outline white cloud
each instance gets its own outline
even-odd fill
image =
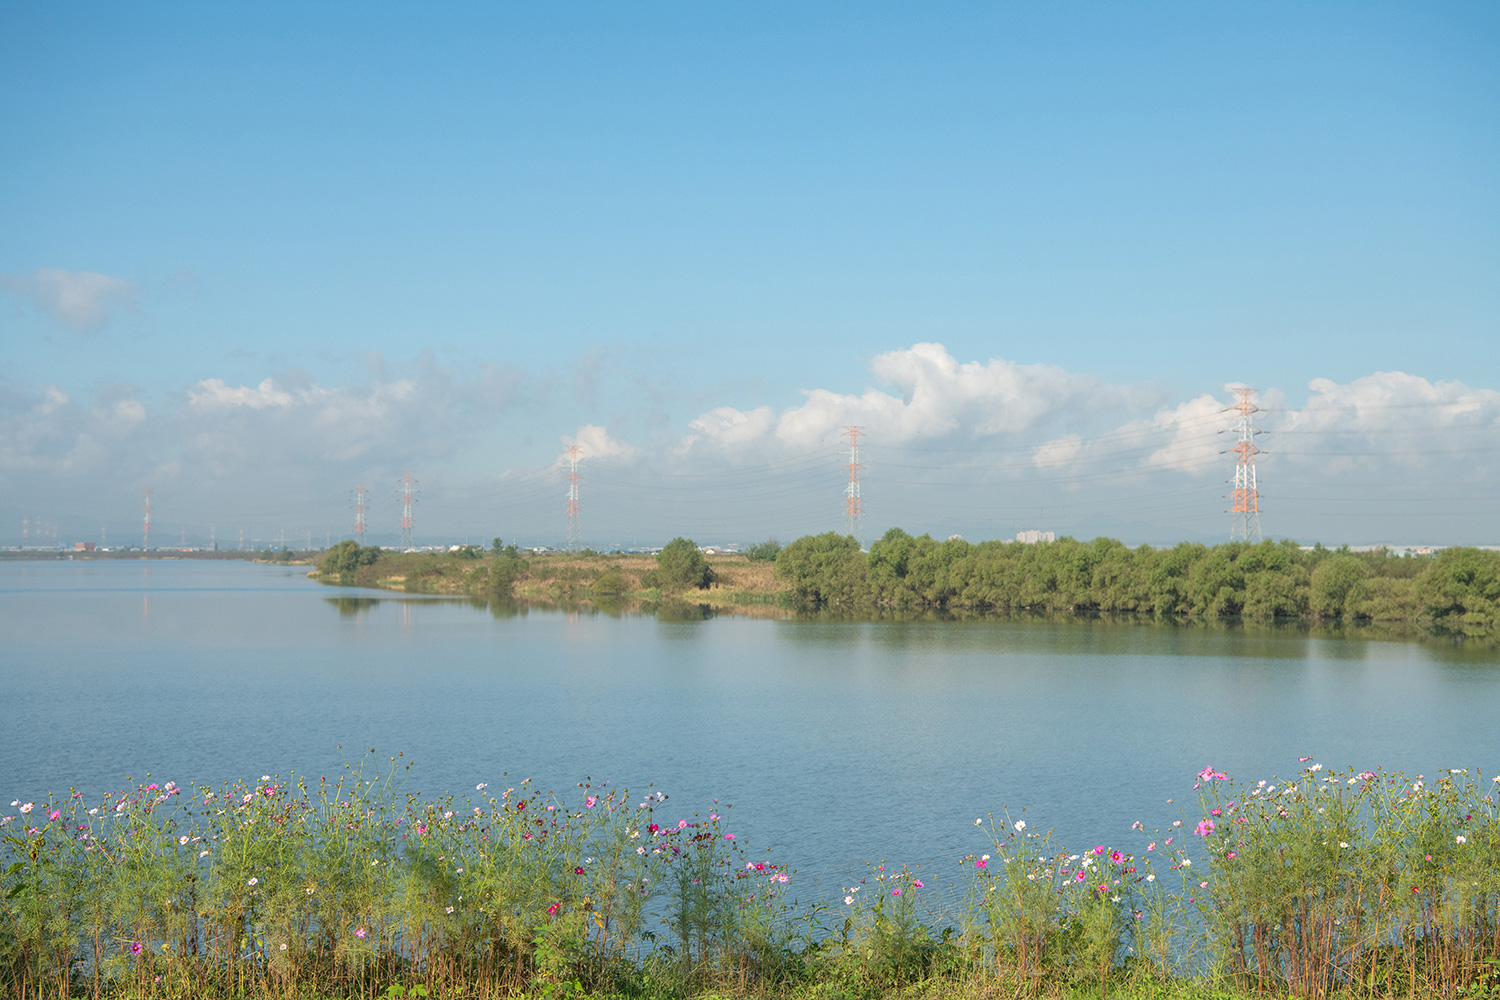
[[[761,406],[747,412],[724,406],[713,409],[693,420],[689,425],[691,432],[679,445],[676,451],[680,453],[690,449],[698,440],[707,439],[723,445],[739,445],[762,437],[773,428],[775,421],[774,411],[768,406]]]
[[[1070,434],[1063,437],[1043,443],[1034,450],[1032,463],[1040,469],[1067,465],[1079,452],[1082,447],[1082,438],[1076,434]]]
[[[1230,424],[1224,401],[1211,395],[1205,394],[1183,402],[1172,408],[1159,410],[1152,418],[1125,426],[1120,432],[1123,443],[1130,444],[1130,431],[1139,431],[1141,442],[1150,449],[1142,464],[1152,470],[1187,472],[1191,473],[1220,472],[1224,464],[1221,452],[1229,446],[1219,433]],[[1155,447],[1149,447],[1164,438],[1166,442]]]
[[[579,458],[584,459],[620,458],[627,459],[635,457],[638,453],[637,449],[612,437],[605,427],[590,424],[579,427],[574,435],[565,435],[562,439],[565,449],[576,445],[580,451]],[[559,464],[567,460],[559,458]]]
[[[72,272],[56,268],[40,267],[29,275],[0,275],[0,287],[31,300],[40,310],[62,325],[78,331],[89,331],[103,326],[121,309],[135,308],[136,286],[126,280],[94,272]]]
[[[1157,395],[1150,389],[1116,386],[1051,365],[1025,365],[1000,358],[959,363],[940,343],[920,343],[874,357],[869,370],[881,385],[893,386],[894,392],[874,387],[856,395],[819,388],[804,390],[805,401],[772,417],[768,406],[745,411],[721,406],[698,417],[690,425],[692,433],[681,442],[680,451],[698,445],[739,446],[773,435],[783,446],[808,447],[836,438],[843,425],[861,425],[873,440],[893,445],[952,436],[973,440],[1035,432],[1056,421],[1091,422],[1102,412],[1140,405]]]
[[[1261,422],[1270,432],[1270,442],[1261,445],[1295,463],[1316,465],[1329,472],[1388,469],[1393,466],[1419,468],[1446,461],[1493,462],[1494,432],[1500,429],[1500,391],[1472,388],[1459,381],[1430,381],[1419,376],[1395,371],[1378,372],[1341,384],[1325,378],[1312,379],[1307,386],[1313,393],[1302,408],[1266,414]]]
[[[136,431],[146,415],[141,402],[129,396],[119,397],[120,390],[101,390],[111,397],[91,407],[79,404],[57,387],[49,385],[38,388],[10,386],[0,397],[0,482],[14,483],[27,476],[60,477],[67,479],[108,470],[116,474],[131,462]]]
[[[270,407],[286,407],[293,404],[292,395],[276,388],[272,378],[266,378],[254,389],[243,386],[231,388],[221,379],[212,378],[203,380],[187,391],[191,406],[202,409],[213,409],[239,407],[258,409]]]
[[[817,389],[807,392],[807,402],[783,412],[776,429],[777,437],[789,444],[812,444],[847,424],[863,425],[871,435],[892,443],[953,435],[977,438],[1024,432],[1064,410],[1082,411],[1119,402],[1120,391],[1089,376],[1076,375],[1052,365],[1023,365],[1000,358],[960,363],[939,343],[922,343],[878,355],[871,364],[872,374],[882,383],[896,387],[896,395],[872,388],[857,396]]]

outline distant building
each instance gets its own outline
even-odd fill
[[[73,550],[79,552],[91,552],[96,551],[97,545],[93,542],[78,541],[73,544]]]
[[[1016,535],[1016,541],[1026,544],[1036,544],[1042,542],[1055,542],[1055,532],[1049,531],[1028,530],[1020,532]]]

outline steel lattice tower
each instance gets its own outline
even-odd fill
[[[847,523],[847,533],[858,541],[862,532],[863,501],[861,493],[860,474],[865,468],[860,462],[859,439],[864,433],[861,425],[844,426],[841,436],[849,440],[848,464],[843,467],[848,473],[848,482],[845,492],[844,510]]]
[[[356,486],[354,533],[354,540],[362,545],[364,541],[366,529],[366,485],[359,481]]]
[[[1238,396],[1237,402],[1230,409],[1238,413],[1237,430],[1239,439],[1233,449],[1237,459],[1231,510],[1232,517],[1230,540],[1260,541],[1262,537],[1259,515],[1259,499],[1254,456],[1260,453],[1252,438],[1261,432],[1252,425],[1252,414],[1260,410],[1250,399],[1256,390],[1245,387],[1238,387],[1233,390]]]
[[[401,524],[402,532],[401,547],[403,551],[413,547],[413,536],[414,520],[412,511],[415,500],[413,490],[416,483],[412,476],[410,471],[406,471],[398,483],[401,489],[403,512]]]
[[[568,447],[565,454],[569,462],[568,489],[566,504],[568,520],[567,550],[570,552],[577,551],[580,541],[579,518],[580,509],[579,480],[578,468],[580,449],[576,444]]]
[[[150,545],[151,522],[152,506],[151,502],[152,490],[148,488],[144,490],[144,503],[143,508],[144,512],[143,525],[143,542],[142,546],[143,550],[149,549]]]

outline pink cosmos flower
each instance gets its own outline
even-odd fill
[[[1209,818],[1205,818],[1198,823],[1195,832],[1199,836],[1207,836],[1215,831],[1215,823],[1213,819]]]
[[[923,888],[923,883],[918,879],[913,879],[912,882],[913,887],[918,888]]]
[[[983,869],[987,866],[987,862],[982,859],[977,859],[975,862],[975,867],[978,869]]]
[[[893,896],[899,896],[902,894],[902,890],[900,888],[892,889],[890,894]]]
[[[1122,862],[1123,858],[1122,852],[1117,849],[1110,852],[1109,858],[1112,863],[1118,864]]]
[[[547,911],[549,915],[555,915],[559,908],[560,904],[555,903],[550,906]]]

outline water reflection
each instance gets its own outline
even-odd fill
[[[409,626],[412,616],[407,601],[459,602],[499,620],[524,618],[532,612],[567,614],[570,619],[650,617],[665,623],[699,622],[715,618],[768,619],[782,623],[786,641],[822,646],[870,643],[894,649],[950,648],[955,641],[997,651],[1023,652],[1032,649],[1071,654],[1113,656],[1142,653],[1187,657],[1230,655],[1274,659],[1365,660],[1374,644],[1414,643],[1442,661],[1496,664],[1500,635],[1486,627],[1424,623],[1271,621],[1162,617],[1124,613],[888,611],[860,615],[836,610],[793,611],[777,607],[724,609],[683,598],[651,602],[610,595],[553,601],[526,600],[494,595],[451,597],[361,597],[344,595],[326,599],[346,618],[392,598],[403,602],[402,621]],[[1173,636],[1164,646],[1164,633]]]
[[[375,607],[381,603],[381,599],[377,598],[340,596],[341,597],[323,598],[326,602],[336,607],[340,618],[352,618]]]

